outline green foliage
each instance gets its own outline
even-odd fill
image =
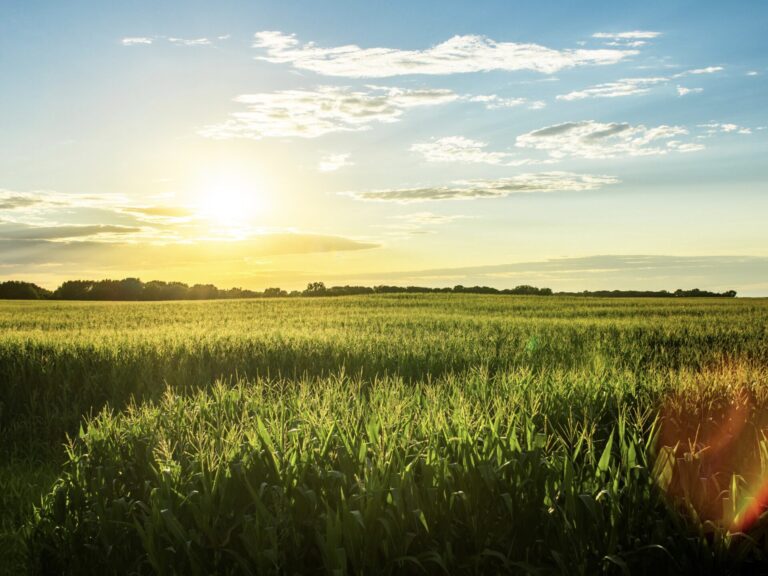
[[[757,481],[768,473],[768,305],[762,300],[531,298],[470,295],[378,295],[356,297],[160,303],[5,302],[0,304],[0,433],[2,500],[0,541],[35,573],[471,574],[756,573],[765,559],[768,526],[760,519],[748,526],[741,511]],[[731,460],[757,463],[748,469],[716,468],[725,453]],[[718,437],[739,438],[711,457]],[[30,514],[42,491],[48,492],[38,513]],[[730,529],[738,519],[748,535]],[[729,518],[711,515],[729,508]],[[53,488],[48,480],[61,469]]]

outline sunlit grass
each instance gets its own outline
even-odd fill
[[[30,487],[10,497],[4,524],[6,541],[27,543],[32,568],[39,572],[100,573],[493,573],[748,572],[764,561],[763,483],[768,469],[768,339],[768,305],[760,300],[618,300],[430,295],[326,299],[183,303],[0,303],[0,359],[3,454],[17,462],[44,462]],[[36,519],[26,520],[41,491],[50,492]],[[46,483],[60,461],[66,464],[53,490]],[[65,433],[74,439],[64,455]]]

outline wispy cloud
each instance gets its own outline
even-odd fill
[[[709,66],[707,67],[687,70],[674,75],[673,77],[676,78],[684,77],[690,75],[706,75],[711,74],[718,73],[724,70],[724,67],[720,66]]]
[[[354,162],[350,161],[351,153],[338,153],[336,154],[329,154],[322,157],[318,163],[318,170],[322,172],[333,172],[345,167],[354,165]]]
[[[724,70],[723,66],[711,66],[703,68],[689,70],[687,73],[695,75],[716,73]]]
[[[164,222],[166,221],[173,222],[190,219],[194,216],[194,211],[182,206],[147,205],[139,206],[121,206],[116,208],[121,212],[138,216],[140,219],[152,222]]]
[[[176,45],[185,46],[204,46],[211,45],[212,41],[205,37],[199,38],[193,38],[189,39],[172,37],[168,37],[167,40],[171,43]]]
[[[649,39],[653,39],[659,37],[662,33],[655,31],[644,31],[634,30],[636,31],[612,32],[597,32],[592,35],[593,38],[604,39],[617,39],[626,40]]]
[[[409,150],[422,154],[427,162],[469,163],[514,166],[518,166],[537,163],[530,159],[521,159],[515,153],[507,152],[496,152],[487,150],[488,144],[484,142],[460,136],[447,136],[427,142],[414,143]]]
[[[631,156],[661,155],[671,152],[692,152],[705,148],[700,144],[684,143],[676,138],[688,135],[688,130],[682,127],[664,125],[653,127],[623,123],[603,123],[591,121],[568,122],[550,126],[518,136],[515,143],[519,147],[546,151],[551,158],[579,157],[592,159]]]
[[[394,219],[410,224],[427,225],[441,225],[451,223],[457,220],[467,218],[463,215],[440,215],[425,211],[423,212],[419,212],[395,216]]]
[[[531,70],[547,74],[551,74],[563,69],[580,66],[613,64],[637,53],[633,50],[603,49],[574,49],[558,50],[531,43],[499,42],[483,36],[473,35],[455,36],[435,46],[422,50],[402,50],[394,48],[365,48],[355,45],[338,46],[325,48],[312,43],[300,43],[294,35],[276,31],[263,31],[255,34],[254,47],[265,51],[266,55],[256,58],[274,63],[287,63],[299,69],[309,70],[323,75],[358,78],[378,78],[416,74],[441,75],[498,70],[512,71]]]
[[[435,233],[435,227],[446,225],[467,217],[463,215],[441,215],[426,211],[400,215],[390,217],[396,222],[389,224],[385,224],[378,226],[387,230],[387,236],[402,237],[418,236],[422,235]]]
[[[20,208],[25,208],[41,202],[40,198],[33,195],[16,193],[11,191],[4,190],[0,190],[0,210],[14,210]]]
[[[501,97],[495,94],[488,95],[477,95],[464,97],[467,101],[480,103],[484,104],[486,108],[490,110],[512,108],[524,106],[532,110],[538,110],[545,107],[546,103],[541,100],[532,100],[520,97],[510,98]]]
[[[748,76],[758,76],[759,74],[759,72],[755,71],[749,71],[745,74]]]
[[[596,189],[606,185],[618,183],[618,179],[610,176],[598,175],[577,174],[566,172],[546,172],[544,173],[522,174],[517,176],[492,180],[480,180],[458,181],[446,186],[406,188],[345,192],[344,194],[359,200],[393,202],[405,204],[429,201],[448,200],[465,200],[499,198],[522,193],[542,193],[564,191],[580,191]]]
[[[559,100],[564,100],[569,101],[590,98],[609,98],[629,96],[648,93],[653,86],[667,82],[669,80],[664,77],[644,77],[639,78],[630,78],[622,79],[612,82],[600,84],[579,91],[575,91],[555,97]]]
[[[668,84],[672,78],[680,78],[691,75],[713,74],[725,69],[719,66],[711,66],[709,67],[689,70],[675,74],[671,78],[665,77],[649,77],[627,78],[595,85],[582,90],[574,91],[555,97],[559,100],[569,101],[590,98],[611,98],[647,94],[656,86],[660,86]],[[680,96],[703,91],[701,88],[687,88],[677,85],[677,91]]]
[[[437,105],[458,100],[460,96],[448,89],[409,89],[374,87],[358,90],[347,87],[321,86],[314,90],[291,90],[266,93],[241,95],[234,100],[246,106],[246,111],[232,113],[228,121],[203,128],[199,133],[206,137],[218,139],[238,138],[257,139],[269,137],[290,137],[313,138],[332,132],[365,130],[377,123],[390,123],[399,121],[407,109]]]
[[[71,225],[49,226],[34,226],[1,222],[0,227],[0,239],[33,240],[68,240],[84,238],[95,239],[101,236],[112,236],[140,233],[141,228],[131,226],[111,225]]]
[[[143,46],[152,45],[161,42],[167,42],[174,45],[186,47],[203,46],[209,46],[214,44],[214,41],[206,37],[190,38],[185,38],[160,35],[162,36],[142,37],[125,37],[121,39],[122,46]],[[229,39],[230,35],[222,35],[215,38],[221,41]]]
[[[150,268],[154,271],[205,265],[209,271],[215,268],[242,268],[249,265],[255,257],[279,255],[356,251],[377,248],[379,244],[338,236],[293,232],[259,234],[240,241],[165,243],[127,242],[105,242],[90,240],[68,241],[56,241],[40,239],[0,239],[0,260],[7,266],[25,271],[54,263],[62,267],[74,267],[73,271],[82,270],[85,266],[102,271],[117,270],[138,272]]]
[[[121,43],[125,46],[134,46],[149,45],[153,44],[153,38],[147,37],[126,37],[121,39]]]
[[[752,134],[752,129],[750,128],[731,123],[725,123],[709,122],[711,123],[701,124],[697,126],[705,129],[705,134],[711,136],[720,133],[733,133],[745,135]]]
[[[634,30],[636,31],[612,32],[597,32],[592,35],[593,38],[605,41],[606,45],[612,46],[636,48],[646,45],[648,41],[659,37],[662,33],[654,31],[644,31]]]
[[[703,92],[703,88],[698,87],[696,88],[689,88],[679,85],[678,84],[676,88],[679,96],[685,96],[689,94],[695,93],[699,93]]]

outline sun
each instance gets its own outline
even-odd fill
[[[229,229],[240,229],[253,221],[260,213],[263,207],[263,196],[257,186],[235,175],[224,175],[208,180],[201,188],[198,198],[196,210],[199,217],[214,225]]]

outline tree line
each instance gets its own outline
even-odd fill
[[[51,300],[108,300],[131,301],[197,300],[285,297],[307,297],[407,293],[455,293],[544,296],[558,295],[565,296],[622,297],[736,297],[736,291],[732,290],[720,293],[697,289],[669,291],[608,290],[573,292],[554,292],[549,288],[540,288],[528,285],[522,285],[509,289],[501,289],[485,286],[462,286],[436,288],[413,286],[380,285],[374,286],[336,286],[326,287],[323,282],[311,282],[304,291],[287,291],[277,287],[268,288],[261,292],[239,288],[221,289],[211,284],[195,284],[191,286],[180,282],[149,281],[143,282],[135,277],[119,280],[68,280],[52,292],[33,283],[12,280],[0,283],[0,299]]]

